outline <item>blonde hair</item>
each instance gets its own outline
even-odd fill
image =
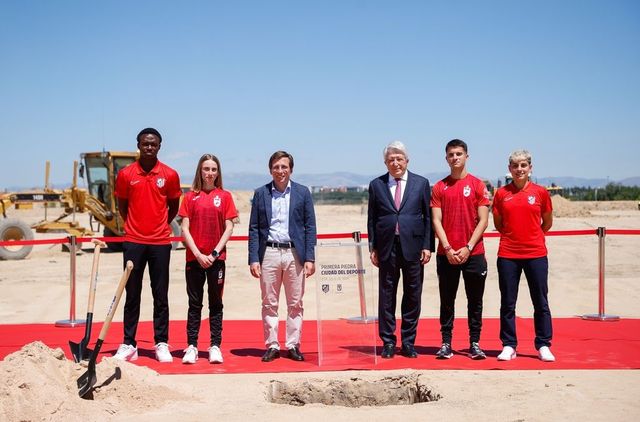
[[[208,160],[212,160],[217,164],[218,168],[218,173],[216,178],[214,182],[214,186],[221,189],[223,188],[221,167],[219,159],[215,155],[211,154],[204,154],[199,160],[194,178],[192,185],[192,191],[197,192],[201,192],[203,184],[201,171],[204,162]]]
[[[515,162],[525,160],[531,165],[532,157],[530,152],[526,150],[522,149],[520,150],[516,150],[511,153],[509,157],[509,164],[511,164]]]

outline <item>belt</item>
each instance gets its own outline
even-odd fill
[[[267,241],[266,244],[269,247],[285,249],[295,248],[293,242],[275,242]]]

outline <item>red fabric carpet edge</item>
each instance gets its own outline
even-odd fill
[[[434,355],[440,344],[438,319],[424,319],[420,321],[416,347],[420,357],[411,359],[398,355],[392,359],[374,358],[370,340],[374,340],[380,352],[375,325],[350,324],[345,321],[329,321],[322,324],[324,344],[321,366],[319,359],[316,321],[305,321],[302,346],[306,361],[297,363],[287,358],[284,350],[281,358],[269,363],[260,362],[264,350],[261,321],[227,320],[223,326],[223,364],[209,364],[207,351],[209,330],[207,320],[203,320],[200,335],[199,360],[193,365],[181,364],[182,350],[186,345],[186,321],[171,321],[170,326],[170,341],[174,363],[158,363],[154,356],[152,323],[148,321],[139,323],[138,336],[139,358],[135,364],[149,367],[162,374],[241,373],[303,372],[310,371],[415,369],[420,370],[478,370],[621,369],[640,369],[640,319],[624,319],[617,322],[588,321],[577,318],[554,318],[553,351],[558,361],[551,363],[540,362],[533,344],[533,320],[529,318],[517,318],[517,327],[519,339],[518,358],[509,362],[499,362],[495,359],[501,348],[498,337],[499,319],[488,318],[484,320],[482,346],[489,357],[485,360],[473,361],[468,356],[466,319],[457,319],[453,345],[454,357],[448,360],[435,360]],[[84,327],[60,328],[50,324],[0,325],[0,360],[37,339],[52,348],[60,347],[71,358],[68,341],[79,343],[84,335]],[[113,354],[121,341],[123,323],[113,323],[102,347],[99,359]],[[93,348],[102,324],[96,322],[92,328],[92,337],[89,347]],[[281,336],[286,331],[282,322],[280,329]]]

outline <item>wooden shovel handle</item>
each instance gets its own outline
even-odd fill
[[[110,325],[127,282],[133,267],[132,261],[127,261],[125,269],[119,283],[103,325],[99,335],[98,339],[103,341],[106,336],[108,330]]]
[[[98,239],[92,239],[92,243],[94,243],[94,249],[90,283],[88,303],[87,309],[87,313],[93,313],[93,311],[95,300],[95,296],[97,285],[97,279],[100,251],[102,247],[106,247],[106,243]]]

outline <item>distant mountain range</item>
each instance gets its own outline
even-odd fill
[[[343,186],[367,186],[371,180],[380,175],[365,175],[347,172],[335,172],[320,174],[294,174],[293,180],[308,186],[338,187]],[[558,177],[544,177],[534,178],[535,182],[542,185],[550,185],[554,182],[557,186],[566,187],[582,187],[601,188],[612,182],[627,186],[640,186],[640,176],[616,180],[611,180],[607,178],[583,178],[566,176]],[[270,181],[269,175],[262,173],[224,173],[224,189],[237,190],[252,190]],[[440,172],[422,174],[429,179],[432,184],[445,177],[449,173]],[[34,187],[9,186],[0,190],[11,192],[30,189]],[[504,178],[490,177],[482,177],[488,179],[496,186],[500,178],[503,184]],[[71,182],[64,184],[54,184],[53,188],[62,189],[71,186]]]
[[[380,175],[365,175],[346,172],[337,172],[322,174],[294,174],[293,180],[308,186],[324,186],[328,187],[351,186],[367,186],[371,180]],[[598,188],[603,187],[612,182],[628,186],[640,186],[640,177],[628,178],[616,181],[605,178],[582,178],[568,176],[564,177],[542,177],[533,179],[537,183],[545,186],[553,184],[563,187],[585,187]],[[264,174],[246,173],[228,174],[224,175],[224,187],[233,190],[252,190],[261,185],[269,182],[269,176]],[[432,184],[448,175],[448,173],[441,172],[423,174]],[[494,185],[498,184],[499,177],[482,177],[490,180]]]

